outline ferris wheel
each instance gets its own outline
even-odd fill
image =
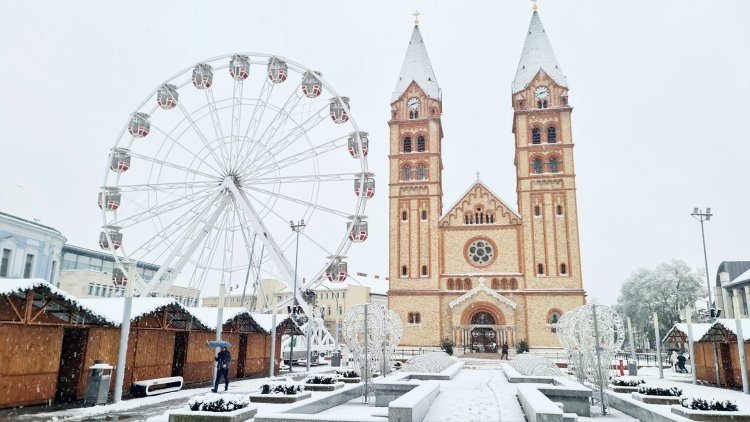
[[[251,285],[261,286],[260,279],[274,279],[289,282],[304,276],[314,284],[327,278],[344,281],[346,271],[345,254],[352,243],[364,241],[369,236],[364,205],[375,193],[375,182],[367,167],[368,134],[358,129],[349,107],[349,98],[338,95],[318,72],[279,56],[250,53],[237,53],[209,59],[184,69],[154,89],[129,117],[109,154],[99,200],[103,221],[99,245],[112,253],[116,262],[113,281],[125,283],[128,261],[154,264],[150,277],[136,277],[133,285],[137,294],[164,296],[173,285],[200,290],[223,283],[230,288]],[[295,294],[300,296],[301,281]]]

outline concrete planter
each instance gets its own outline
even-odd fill
[[[638,392],[638,387],[636,386],[620,386],[612,385],[610,384],[608,388],[617,393],[627,393]]]
[[[338,379],[340,382],[349,383],[360,383],[361,381],[361,377],[345,378],[342,377]]]
[[[647,395],[641,394],[637,392],[633,392],[631,395],[632,398],[641,402],[649,404],[663,404],[665,405],[680,404],[681,397],[677,396],[665,396]]]
[[[333,384],[304,384],[305,391],[334,391],[344,387],[345,384],[342,382],[337,382]]]
[[[292,395],[280,394],[262,394],[258,393],[250,395],[250,401],[260,403],[292,403],[312,397],[310,392],[301,392]]]
[[[252,419],[257,414],[257,407],[251,406],[229,412],[212,412],[202,411],[180,410],[170,413],[169,418],[169,422],[240,422]]]
[[[681,406],[682,405],[675,405],[671,406],[671,413],[696,421],[717,421],[750,422],[750,414],[742,412],[732,411],[705,411],[689,409]]]

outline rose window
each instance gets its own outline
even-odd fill
[[[475,265],[481,266],[488,265],[492,260],[494,256],[494,252],[491,244],[484,240],[476,240],[470,244],[467,250],[467,255],[470,262]]]

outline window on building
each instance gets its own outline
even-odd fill
[[[537,268],[537,272],[539,275],[543,275],[544,273],[544,268],[543,264],[539,263]]]
[[[426,221],[427,219],[427,214],[426,210],[422,210],[421,213],[421,219],[422,221]]]
[[[413,324],[420,324],[421,322],[421,314],[418,312],[409,312],[408,315],[408,323]]]
[[[424,164],[419,164],[417,167],[416,176],[417,180],[423,180],[427,178],[427,170]]]
[[[466,290],[471,290],[472,286],[471,280],[469,278],[465,278],[463,284],[463,289]]]
[[[547,323],[551,325],[557,324],[558,323],[561,316],[561,315],[560,311],[556,310],[552,311],[548,314]],[[552,326],[551,330],[553,333],[556,332],[556,327]]]
[[[27,254],[26,257],[24,265],[24,270],[23,277],[26,278],[31,278],[33,269],[34,262],[34,258],[35,258],[33,254]]]
[[[402,210],[401,219],[403,221],[407,221],[408,219],[408,213],[405,209],[403,212]]]
[[[491,289],[496,290],[497,290],[500,288],[499,281],[498,279],[494,278],[493,278],[491,282]]]
[[[2,249],[2,256],[0,259],[0,277],[7,277],[10,272],[11,253],[11,249]]]
[[[426,265],[422,265],[421,271],[421,275],[423,276],[427,276],[428,274],[428,267]]]
[[[403,140],[403,151],[404,153],[408,153],[412,152],[412,139],[409,137],[405,137]]]
[[[409,113],[409,119],[418,119],[419,117],[419,111],[417,110],[410,110]]]
[[[554,156],[550,158],[549,163],[549,167],[550,173],[555,173],[559,172],[559,163],[558,158]]]
[[[532,128],[531,134],[532,136],[532,144],[541,144],[541,130],[538,128]]]
[[[560,266],[560,273],[563,275],[567,275],[567,267],[565,263],[561,263]]]
[[[408,270],[406,265],[402,265],[401,270],[401,275],[402,277],[406,277],[408,274]]]
[[[447,282],[446,288],[449,290],[454,290],[454,283],[453,279],[448,279]]]
[[[532,162],[533,168],[533,172],[536,174],[541,174],[543,171],[543,163],[541,159],[539,158],[535,158]]]
[[[546,100],[538,100],[537,103],[537,108],[542,109],[548,108],[548,101]]]
[[[401,179],[405,181],[407,181],[411,180],[411,176],[412,170],[410,166],[404,166],[402,169]]]
[[[547,142],[550,143],[556,143],[556,128],[553,126],[551,126],[547,128]]]
[[[426,144],[425,137],[423,136],[419,136],[417,142],[417,151],[420,152],[425,152],[426,150]]]
[[[536,205],[538,206],[534,206],[534,216],[536,217],[540,217],[541,215],[541,211],[540,206]]]
[[[557,205],[556,208],[556,212],[558,216],[564,215],[563,214],[563,209],[562,205]]]

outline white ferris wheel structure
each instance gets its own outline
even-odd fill
[[[345,255],[352,244],[364,241],[368,234],[365,205],[375,192],[375,182],[367,167],[368,134],[359,129],[350,111],[348,98],[339,95],[320,73],[280,56],[251,53],[239,53],[216,57],[190,66],[159,85],[130,115],[108,156],[99,201],[103,221],[99,241],[101,248],[110,251],[116,262],[113,282],[124,283],[130,262],[153,263],[159,268],[149,281],[137,276],[132,285],[136,295],[165,296],[173,285],[202,290],[225,286],[255,286],[250,290],[261,303],[257,307],[270,312],[268,298],[278,292],[263,292],[261,280],[272,279],[284,281],[306,315],[313,315],[303,293],[320,285],[326,279],[343,282],[347,275]],[[293,221],[304,221],[303,228],[289,229]],[[291,297],[277,306],[293,303]],[[300,281],[304,273],[308,282]]]

